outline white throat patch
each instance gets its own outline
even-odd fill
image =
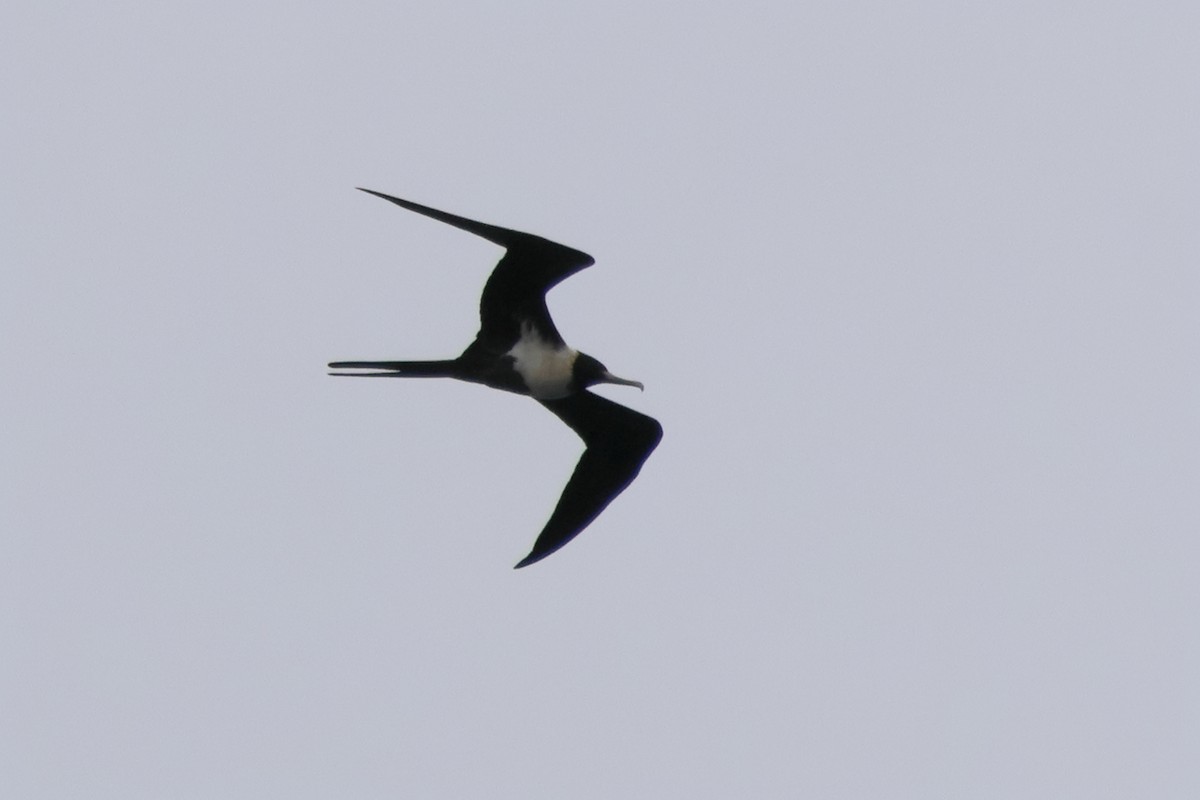
[[[529,389],[532,397],[542,400],[560,399],[569,395],[574,363],[579,352],[566,346],[557,347],[543,339],[532,326],[523,323],[520,338],[507,354],[514,359],[514,368]]]

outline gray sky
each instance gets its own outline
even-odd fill
[[[64,4],[16,1],[0,10],[1,354],[6,372],[0,397],[0,794],[25,798],[216,798],[445,797],[1195,798],[1200,792],[1198,292],[1200,184],[1200,13],[1186,3],[602,3],[312,3]],[[453,382],[347,381],[324,376],[328,359],[452,357],[475,333],[477,295],[500,251],[487,243],[354,191],[358,184],[557,240],[595,254],[599,263],[551,292],[550,307],[567,340],[648,389],[601,392],[661,419],[667,435],[638,480],[583,536],[545,562],[515,573],[581,451],[574,434],[530,400]]]

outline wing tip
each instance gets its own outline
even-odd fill
[[[514,570],[523,568],[538,562],[550,554],[548,553],[535,554],[535,552],[531,552],[514,566]]]
[[[559,551],[576,536],[579,531],[563,539],[556,541],[551,544],[544,544],[541,542],[535,542],[533,549],[520,561],[514,567],[514,569],[521,569],[541,561]]]

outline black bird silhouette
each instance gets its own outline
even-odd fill
[[[587,446],[549,519],[530,552],[515,568],[531,565],[563,547],[597,517],[610,502],[632,482],[663,435],[657,420],[587,391],[587,387],[603,382],[644,388],[641,383],[615,377],[598,360],[567,346],[551,319],[545,301],[546,292],[567,277],[595,263],[590,255],[537,236],[471,220],[368,189],[359,189],[402,207],[472,233],[507,249],[484,286],[480,304],[481,327],[474,341],[456,359],[428,361],[349,361],[329,363],[331,369],[366,369],[372,372],[330,373],[341,376],[380,377],[443,377],[472,382],[533,397],[575,431]]]

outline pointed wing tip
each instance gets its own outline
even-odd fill
[[[549,553],[538,554],[536,555],[532,552],[515,565],[513,569],[521,569],[532,564],[536,563],[546,557]]]
[[[424,207],[406,200],[375,190],[363,187],[355,187],[357,190],[393,203],[405,208],[416,211],[419,213],[425,213]]]
[[[514,567],[514,569],[521,569],[541,561],[552,555],[564,547],[573,538],[575,534],[550,544],[545,544],[541,542],[536,542],[532,550],[520,561]]]

